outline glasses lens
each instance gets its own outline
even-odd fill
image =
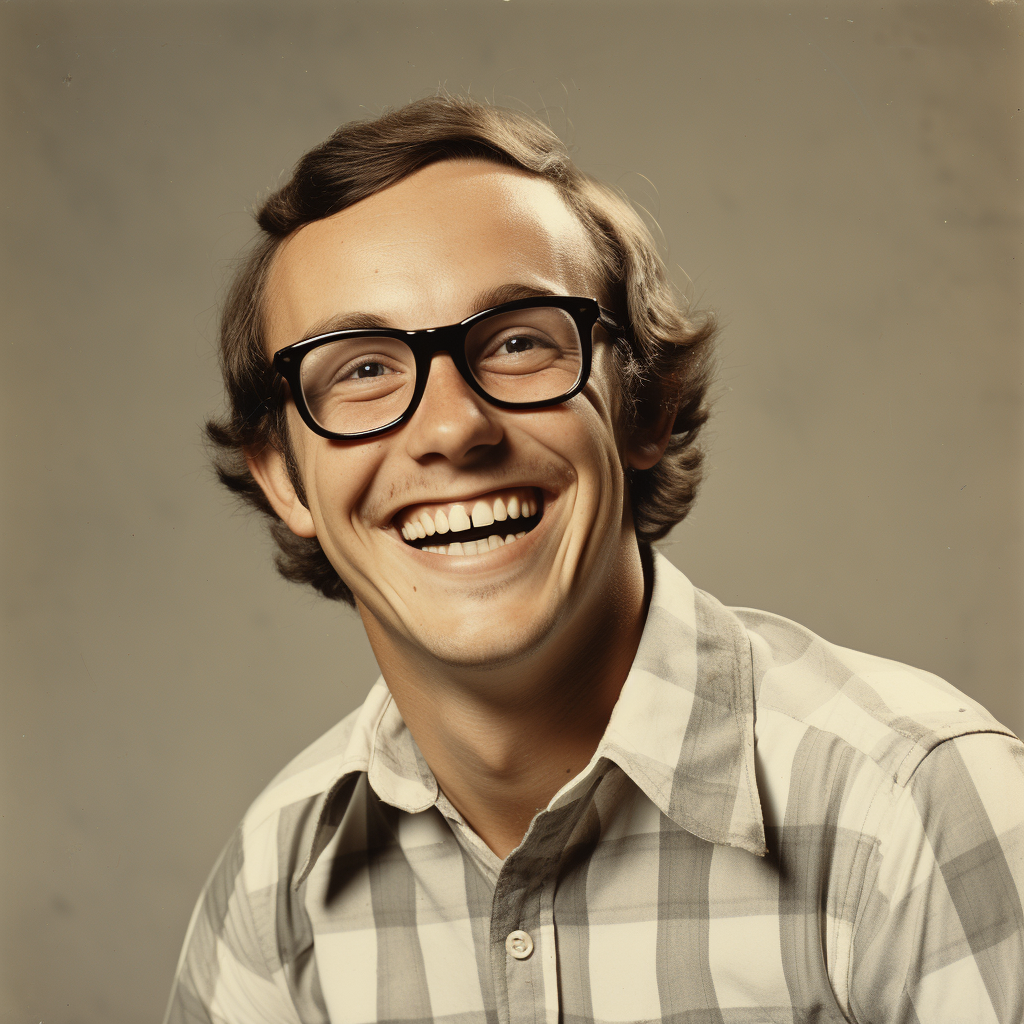
[[[301,363],[300,378],[303,396],[313,418],[321,427],[336,433],[356,433],[381,427],[399,418],[410,405],[415,385],[416,369],[413,353],[403,341],[386,337],[358,337],[329,342],[311,350]]]
[[[568,312],[556,307],[543,306],[495,314],[473,325],[466,339],[466,357],[473,374],[486,393],[497,399],[512,402],[533,402],[558,398],[570,392],[579,380],[582,363],[582,348],[576,322]]]

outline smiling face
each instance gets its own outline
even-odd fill
[[[536,410],[498,409],[471,391],[445,352],[434,355],[422,400],[410,421],[388,434],[361,441],[331,441],[311,432],[289,402],[288,430],[309,508],[298,502],[279,454],[269,450],[249,463],[279,515],[298,535],[314,537],[350,588],[381,666],[396,656],[409,663],[485,669],[560,650],[587,650],[596,630],[640,614],[644,586],[623,475],[627,464],[645,468],[660,456],[660,445],[625,448],[617,434],[618,389],[611,343],[598,342],[587,388],[564,404]],[[452,324],[502,302],[528,295],[598,296],[591,243],[582,225],[548,182],[480,159],[438,162],[339,213],[301,228],[281,244],[265,294],[270,352],[362,318],[406,331]]]

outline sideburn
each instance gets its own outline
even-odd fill
[[[282,435],[282,446],[285,465],[289,479],[302,506],[308,510],[308,502],[299,470],[286,428]]]

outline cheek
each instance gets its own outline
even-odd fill
[[[582,394],[568,404],[558,435],[558,453],[571,466],[576,485],[575,510],[587,520],[610,518],[617,521],[625,495],[625,467],[613,425],[610,420],[611,410],[607,401],[595,401],[593,396]]]
[[[618,386],[611,383],[607,374],[600,372],[602,368],[595,364],[595,370],[584,392],[572,400],[576,407],[579,437],[575,441],[575,447],[583,460],[602,467],[602,475],[621,478],[626,468],[625,450],[619,420],[621,413]]]
[[[381,445],[375,442],[347,446],[343,443],[317,438],[315,443],[310,443],[298,458],[309,507],[322,543],[336,547],[331,541],[359,522],[359,516],[368,490],[377,473],[383,454]]]

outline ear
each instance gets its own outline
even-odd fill
[[[677,412],[674,406],[669,409],[661,409],[645,426],[639,427],[627,443],[626,455],[629,468],[640,470],[651,469],[662,457],[670,439]]]
[[[246,459],[249,469],[276,513],[290,530],[299,537],[312,538],[316,536],[316,529],[311,513],[299,498],[288,472],[284,455],[271,445],[267,445],[258,453],[246,452]]]

